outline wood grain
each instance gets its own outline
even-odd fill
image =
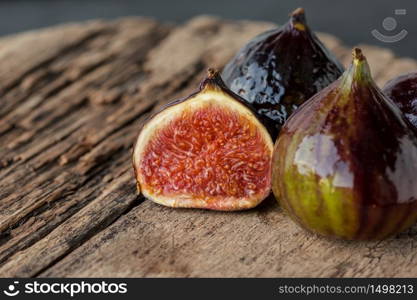
[[[59,26],[25,33],[0,39],[0,192],[0,276],[59,276],[68,277],[101,276],[196,277],[336,276],[358,277],[365,276],[416,276],[416,228],[382,242],[346,242],[324,239],[302,231],[284,215],[272,197],[251,211],[230,213],[166,208],[152,203],[137,195],[131,165],[131,148],[142,122],[169,100],[184,96],[194,90],[208,67],[220,68],[253,36],[272,27],[270,23],[222,20],[201,15],[180,26],[159,23],[147,18],[127,18],[114,21],[97,21]],[[398,58],[389,50],[361,45],[379,85],[401,73],[417,69],[417,62],[407,58]],[[320,34],[320,38],[347,65],[350,61],[350,50],[337,39],[326,34]]]

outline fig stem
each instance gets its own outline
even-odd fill
[[[355,47],[354,49],[353,47],[352,53],[353,59],[358,61],[362,61],[366,59],[362,52],[363,51],[359,48]]]
[[[372,80],[370,69],[365,56],[363,54],[361,49],[356,47],[355,47],[352,52],[353,60],[353,75],[356,80],[361,81],[367,81]]]
[[[220,87],[223,83],[218,70],[210,67],[210,68],[207,69],[207,75],[205,79],[200,84],[200,91],[204,89],[210,88],[213,89],[219,89]]]
[[[212,68],[208,68],[207,73],[207,77],[208,79],[212,79],[216,77],[215,76],[219,73],[218,72],[216,69]]]
[[[290,14],[289,16],[291,17],[299,15],[304,15],[305,13],[305,12],[304,8],[300,7],[296,9],[291,13]]]
[[[301,8],[298,8],[291,13],[290,14],[290,22],[295,29],[301,31],[305,31],[306,29],[306,20],[305,13],[304,9],[300,7]]]
[[[346,71],[343,76],[343,84],[345,90],[349,92],[354,82],[361,84],[366,83],[374,83],[371,75],[370,68],[367,62],[366,58],[363,54],[362,49],[355,47],[352,51],[352,62],[350,66]]]

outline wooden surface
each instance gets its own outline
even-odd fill
[[[136,194],[130,155],[133,142],[144,119],[164,103],[187,94],[196,88],[208,66],[221,68],[241,46],[256,34],[270,28],[273,24],[250,22],[229,22],[202,15],[181,26],[161,24],[149,19],[133,18],[108,22],[96,21],[79,24],[72,24],[6,37],[0,40],[0,276],[52,276],[81,277],[87,276],[178,277],[246,276],[251,277],[280,276],[417,276],[416,226],[394,238],[379,242],[347,242],[324,239],[302,231],[285,215],[271,197],[255,209],[236,213],[166,208],[146,200]],[[395,57],[392,52],[379,48],[362,46],[379,84],[400,73],[417,69],[417,63],[409,59]],[[346,64],[350,59],[350,51],[335,38],[321,33],[322,40]]]

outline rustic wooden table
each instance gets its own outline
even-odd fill
[[[257,208],[243,212],[221,212],[165,208],[137,196],[131,164],[131,148],[143,120],[163,103],[184,95],[195,89],[208,66],[221,68],[241,46],[256,34],[270,28],[273,24],[253,22],[230,22],[204,16],[193,19],[183,26],[161,24],[149,19],[131,18],[109,22],[97,21],[61,26],[0,38],[0,276],[59,276],[72,277],[105,276],[191,277],[234,276],[264,277],[275,276],[417,276],[417,262],[416,227],[394,238],[379,242],[347,242],[324,239],[307,233],[299,228],[285,216],[272,198],[268,199]],[[388,50],[363,46],[379,85],[399,73],[417,69],[417,63],[411,59],[397,58]],[[322,40],[346,65],[350,60],[350,51],[335,38],[321,33]]]

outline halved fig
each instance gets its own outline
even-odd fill
[[[271,164],[273,143],[267,130],[250,107],[246,106],[242,99],[226,88],[217,71],[209,69],[207,78],[201,83],[199,91],[184,99],[174,101],[150,119],[143,127],[137,139],[133,154],[133,162],[138,186],[145,197],[157,203],[172,207],[199,208],[218,210],[240,210],[252,208],[269,195],[271,183]]]

